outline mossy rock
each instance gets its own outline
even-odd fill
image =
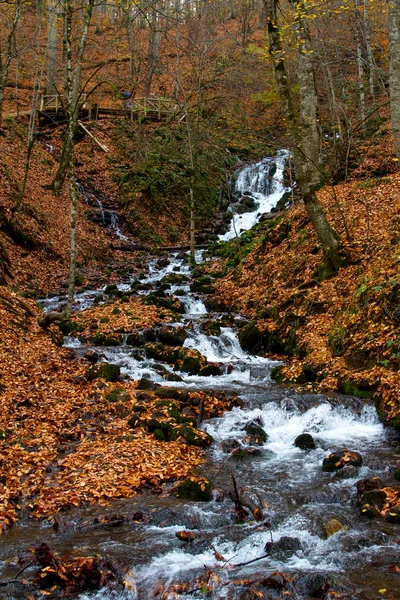
[[[112,295],[116,295],[118,292],[118,286],[115,284],[111,284],[107,285],[104,291],[105,294],[110,296]]]
[[[282,373],[283,365],[278,365],[274,367],[273,367],[270,373],[271,380],[275,381],[277,383],[282,383],[284,379],[284,377]]]
[[[360,499],[362,503],[374,506],[381,510],[385,504],[387,500],[387,496],[386,492],[382,489],[378,489],[374,490],[370,490],[363,493]]]
[[[200,369],[199,374],[201,376],[219,376],[223,374],[221,367],[215,364],[209,363],[211,364],[208,364],[204,367]]]
[[[107,323],[109,322],[109,318],[107,317],[103,317],[101,318],[100,319],[100,323]]]
[[[130,394],[123,389],[124,388],[117,387],[106,395],[106,399],[110,402],[126,402],[130,400],[131,400],[131,398]]]
[[[83,285],[85,279],[83,274],[79,273],[77,273],[75,277],[75,286],[80,287]]]
[[[201,434],[195,429],[188,425],[184,424],[177,428],[172,431],[171,438],[173,440],[183,437],[187,445],[190,445],[203,448],[207,447],[213,443],[213,439],[210,435],[203,432]]]
[[[179,420],[180,418],[180,405],[176,402],[172,402],[168,400],[164,399],[160,400],[158,400],[155,404],[156,407],[160,408],[164,407],[167,408],[167,413],[168,411],[169,416],[175,420]]]
[[[127,422],[128,426],[133,429],[134,429],[142,425],[143,423],[141,416],[141,412],[139,412],[135,411],[132,415]]]
[[[6,433],[2,430],[0,430],[0,441],[5,440],[6,438]]]
[[[106,347],[115,347],[121,345],[122,341],[122,339],[114,336],[108,336],[107,338],[106,336],[102,345]]]
[[[91,366],[87,373],[87,380],[91,381],[97,378],[102,378],[109,382],[115,382],[119,379],[120,375],[120,368],[118,365],[110,363],[103,363]]]
[[[116,307],[112,309],[111,314],[114,315],[119,315],[121,313],[121,309],[118,307]]]
[[[82,332],[84,328],[82,324],[76,322],[71,320],[63,320],[58,323],[59,328],[63,334],[67,336],[72,334],[73,333]]]
[[[261,442],[262,443],[266,443],[268,439],[268,435],[267,434],[261,426],[257,423],[252,421],[252,422],[247,423],[243,428],[244,431],[251,436],[254,436],[257,441],[258,439],[257,443]]]
[[[139,390],[154,390],[156,387],[155,383],[151,380],[147,378],[142,378],[138,381],[137,388]]]
[[[195,501],[210,501],[212,498],[212,486],[210,481],[206,480],[199,482],[193,480],[188,478],[175,487],[173,491],[174,495],[178,498]]]
[[[154,437],[159,441],[165,442],[167,439],[161,429],[156,429],[153,433]]]
[[[183,360],[180,370],[189,374],[190,375],[198,375],[201,369],[201,362],[199,358],[194,357],[186,356]]]
[[[149,433],[153,433],[157,430],[161,430],[166,440],[172,439],[171,434],[173,430],[171,423],[167,422],[163,422],[156,418],[150,418],[146,423],[146,427]]]
[[[362,398],[370,398],[375,390],[376,390],[376,386],[367,382],[360,383],[349,379],[338,379],[338,387],[339,391],[347,395],[350,395]]]

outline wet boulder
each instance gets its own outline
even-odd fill
[[[250,321],[240,329],[238,337],[241,347],[245,352],[252,354],[256,354],[263,349],[263,337],[262,333],[258,329],[256,321]]]
[[[220,442],[220,447],[224,453],[230,453],[240,447],[240,445],[239,441],[233,438],[229,438]]]
[[[93,364],[95,364],[99,361],[100,357],[98,353],[95,351],[91,350],[87,350],[84,355],[84,357],[89,362]]]
[[[361,455],[357,452],[348,451],[347,449],[343,449],[343,450],[332,453],[328,456],[324,458],[322,466],[323,471],[329,472],[333,472],[341,469],[347,466],[351,466],[358,467],[362,466],[362,459]]]
[[[166,373],[168,374],[163,375],[163,379],[170,382],[183,382],[183,378],[175,373]]]
[[[174,495],[178,498],[189,500],[198,501],[210,501],[212,498],[212,486],[211,482],[206,479],[200,480],[199,481],[189,478],[187,478],[175,487],[173,491]]]
[[[257,445],[261,445],[267,442],[268,438],[268,435],[257,421],[251,421],[244,426],[243,429],[246,433],[254,439]]]
[[[331,537],[331,536],[340,531],[347,530],[348,530],[348,527],[346,526],[337,519],[333,518],[324,524],[324,530],[327,538]]]
[[[199,374],[201,376],[219,376],[223,374],[222,368],[218,365],[214,363],[208,363],[207,365],[200,369]]]
[[[356,483],[357,495],[360,496],[366,492],[373,490],[378,490],[384,488],[384,483],[380,478],[376,477],[370,477],[360,480]]]
[[[296,437],[294,441],[294,445],[299,448],[305,450],[311,450],[316,448],[316,445],[314,439],[312,435],[308,433],[303,433]]]
[[[363,505],[367,504],[375,507],[382,510],[388,499],[386,491],[383,489],[373,489],[375,490],[366,491],[360,496],[360,501]]]
[[[240,461],[251,458],[257,457],[262,455],[263,453],[261,449],[252,447],[239,447],[231,452],[229,459],[231,460]]]
[[[330,587],[330,582],[327,576],[322,573],[315,573],[311,572],[300,575],[296,581],[295,588],[298,595],[303,598],[327,598],[326,593]]]
[[[127,336],[126,340],[126,344],[129,346],[139,347],[143,345],[145,341],[145,337],[143,333],[144,332],[134,331]]]
[[[175,347],[182,346],[188,336],[187,333],[183,327],[171,327],[163,326],[158,331],[158,339],[162,344]]]
[[[395,506],[386,512],[386,516],[385,514],[387,520],[393,523],[399,524],[400,522],[400,504],[396,506]]]
[[[278,541],[274,542],[268,542],[265,546],[265,552],[273,559],[281,561],[285,561],[297,552],[302,550],[302,544],[298,538],[294,538],[287,536],[282,536]]]
[[[173,387],[159,387],[155,392],[155,396],[159,398],[165,398],[178,400],[182,402],[186,402],[189,398],[189,394],[187,390]]]

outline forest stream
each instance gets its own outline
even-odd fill
[[[263,357],[247,355],[241,348],[236,331],[240,316],[208,312],[203,296],[190,291],[188,282],[172,285],[165,293],[173,295],[179,288],[185,312],[176,327],[185,328],[187,336],[183,346],[199,350],[209,361],[220,365],[220,375],[202,376],[173,372],[180,381],[166,381],[164,373],[173,373],[171,364],[163,365],[126,344],[103,348],[103,360],[119,365],[123,376],[134,380],[149,379],[157,384],[192,390],[211,389],[237,395],[242,403],[220,418],[203,421],[202,427],[214,440],[200,473],[212,481],[215,491],[211,502],[197,502],[157,496],[148,492],[129,500],[116,500],[107,507],[83,507],[65,514],[65,519],[77,525],[58,535],[47,522],[24,521],[3,535],[0,547],[0,579],[11,578],[13,571],[7,560],[43,540],[62,555],[68,552],[107,555],[117,563],[131,589],[121,592],[104,589],[94,593],[79,595],[80,600],[117,598],[121,600],[158,598],[159,585],[192,580],[210,570],[214,576],[213,592],[205,592],[201,585],[193,586],[173,597],[186,598],[242,599],[257,597],[233,582],[263,575],[268,589],[267,598],[324,598],[330,588],[350,599],[369,600],[386,598],[385,591],[400,599],[400,577],[389,567],[399,561],[399,526],[386,521],[363,517],[357,504],[356,482],[376,476],[386,482],[393,482],[393,469],[400,459],[398,434],[380,423],[374,407],[353,397],[299,392],[271,381],[270,372],[277,362]],[[238,195],[255,200],[250,210],[234,216],[234,221],[219,238],[226,241],[254,226],[261,214],[269,212],[288,191],[281,180],[288,152],[282,151],[274,158],[243,168],[234,175],[233,184]],[[140,283],[146,285],[141,294],[153,293],[167,274],[191,275],[188,253],[173,252],[162,259],[151,257]],[[260,523],[250,520],[240,523],[234,516],[234,505],[228,493],[232,486],[232,472],[239,488],[244,489],[262,506],[265,519]],[[322,471],[322,463],[327,454],[345,449],[360,453],[363,464],[331,472]],[[83,519],[92,520],[97,516],[140,513],[147,516],[142,522],[124,523],[117,527],[86,529],[79,526]],[[100,290],[90,290],[76,295],[76,309],[81,310],[93,304]],[[294,439],[305,432],[312,435],[316,448],[305,450],[294,445]],[[65,337],[65,344],[81,356],[88,350],[76,337]],[[210,319],[224,322],[219,335],[210,335],[203,325]],[[175,534],[183,529],[197,533],[192,543],[181,541]],[[264,431],[263,439],[255,445],[249,434],[255,426]],[[326,523],[336,520],[344,527],[327,537]],[[63,299],[55,296],[44,301],[45,310],[55,309]],[[12,589],[0,589],[0,598],[18,599]],[[115,219],[109,221],[116,234],[126,239]],[[232,448],[244,450],[239,461],[230,454]],[[131,280],[117,285],[123,291],[131,288]],[[195,257],[199,264],[205,258],[199,249]],[[266,558],[250,562],[266,554],[265,547],[270,541]],[[287,575],[286,582],[276,572]]]

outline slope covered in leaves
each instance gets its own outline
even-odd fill
[[[378,400],[382,417],[393,424],[400,422],[400,380],[398,375],[400,354],[400,235],[400,175],[396,173],[383,176],[357,180],[321,190],[318,194],[331,222],[342,237],[345,254],[345,263],[336,277],[319,282],[316,275],[321,256],[318,241],[302,204],[295,205],[287,213],[260,225],[257,233],[242,249],[242,261],[229,270],[235,250],[234,241],[224,253],[228,275],[217,284],[216,298],[232,309],[240,311],[255,320],[266,352],[290,356],[289,360],[278,375],[278,379],[301,383],[320,390],[337,390],[366,397],[371,395]],[[343,213],[349,236],[345,232]]]
[[[28,510],[34,516],[49,516],[60,510],[86,502],[104,502],[111,498],[134,496],[142,485],[159,486],[163,481],[174,480],[185,476],[204,459],[201,448],[187,445],[182,438],[167,442],[159,441],[142,426],[132,428],[128,421],[139,405],[136,381],[109,383],[100,378],[92,380],[88,375],[89,363],[69,349],[59,347],[62,338],[57,327],[46,332],[37,325],[37,307],[33,301],[23,299],[3,287],[0,291],[0,325],[2,333],[0,349],[0,534],[16,520],[20,509]],[[153,326],[163,318],[163,313],[136,300],[131,307],[135,314],[135,326],[139,328]],[[158,400],[150,391],[140,409],[144,415],[151,411]],[[117,402],[110,394],[118,386],[123,392],[123,401]]]

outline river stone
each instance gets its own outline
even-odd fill
[[[330,520],[324,525],[324,527],[325,533],[327,538],[331,537],[334,534],[340,531],[347,530],[348,530],[348,527],[344,525],[338,520],[334,518]]]
[[[363,504],[367,504],[372,505],[376,507],[381,510],[387,501],[387,496],[386,492],[382,489],[375,489],[373,490],[367,491],[362,494],[360,500]]]
[[[314,439],[312,435],[308,433],[303,433],[296,437],[294,441],[294,445],[299,448],[305,450],[312,450],[316,448],[316,445]]]
[[[244,431],[254,438],[256,444],[261,445],[267,442],[268,438],[267,434],[261,426],[261,425],[254,421],[247,423],[243,428]]]
[[[164,326],[158,330],[158,340],[163,344],[174,347],[178,346],[182,346],[188,335],[183,327],[168,327]]]
[[[87,350],[84,355],[84,357],[89,362],[93,364],[96,364],[98,361],[100,357],[98,353],[96,351],[92,350]]]
[[[343,450],[332,453],[328,456],[324,458],[322,466],[323,471],[329,472],[333,472],[341,469],[347,466],[351,466],[358,467],[362,466],[362,459],[361,455],[357,452],[353,452],[343,449]]]
[[[302,545],[299,539],[286,536],[282,536],[278,541],[274,542],[268,542],[265,546],[265,552],[275,560],[284,561],[289,558],[298,551],[302,549]]]
[[[319,573],[311,573],[302,574],[296,581],[295,587],[297,592],[301,597],[314,598],[320,598],[325,597],[325,592],[330,586],[329,580],[325,574]]]
[[[163,374],[163,379],[167,381],[174,382],[182,382],[184,381],[182,377],[175,373],[168,373],[164,375]]]
[[[234,450],[238,448],[239,448],[240,444],[239,441],[233,438],[229,438],[225,440],[221,440],[220,447],[224,453],[230,453]]]
[[[360,496],[366,492],[373,490],[378,490],[383,488],[384,484],[380,478],[376,477],[370,477],[358,481],[356,484],[357,490],[357,495]]]

